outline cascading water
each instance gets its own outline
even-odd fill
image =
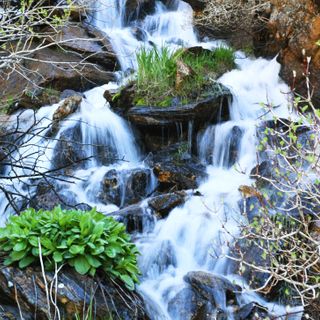
[[[202,183],[196,196],[191,195],[184,205],[173,210],[166,219],[157,222],[152,232],[140,235],[136,241],[141,251],[140,265],[143,275],[138,289],[145,299],[152,320],[168,319],[177,320],[185,320],[182,309],[192,301],[177,298],[186,286],[184,276],[191,271],[206,271],[232,279],[245,287],[242,279],[227,274],[228,260],[215,258],[228,252],[228,244],[239,232],[239,223],[245,223],[244,218],[240,213],[238,202],[242,199],[238,189],[240,185],[251,185],[249,174],[256,162],[256,127],[260,120],[270,117],[260,104],[273,105],[278,116],[289,118],[287,97],[284,93],[290,90],[278,79],[279,67],[276,61],[252,60],[239,56],[237,62],[239,68],[223,76],[219,81],[232,90],[234,100],[230,106],[230,120],[208,128],[199,140],[199,153],[203,162],[208,164],[208,179]],[[75,178],[68,178],[70,183],[60,183],[67,191],[77,196],[77,202],[83,202],[96,207],[103,212],[111,212],[119,208],[111,202],[107,204],[100,202],[97,196],[102,178],[111,170],[127,172],[133,168],[144,167],[132,131],[126,122],[110,110],[102,96],[106,86],[86,92],[79,111],[64,121],[57,135],[58,139],[69,129],[80,123],[81,131],[80,143],[90,160],[75,172]],[[219,42],[202,43],[198,41],[192,25],[192,8],[182,1],[171,1],[171,10],[167,9],[162,2],[156,0],[156,7],[153,15],[146,16],[143,21],[126,24],[126,0],[102,0],[95,7],[92,22],[107,34],[119,59],[122,71],[136,68],[136,52],[142,45],[147,47],[167,45],[171,47],[200,45],[209,48],[219,45]],[[49,146],[44,131],[40,137],[34,136],[32,144],[46,150],[39,158],[27,157],[30,165],[41,166],[44,170],[50,167],[57,140],[52,140]],[[266,306],[270,312],[279,315],[286,313],[283,307],[263,301],[259,296],[247,290],[237,296],[239,305],[243,305],[251,301],[255,301]],[[49,126],[53,114],[60,104],[41,108],[36,117],[45,121],[41,126]],[[232,320],[233,314],[222,295],[215,294],[221,308]],[[101,146],[108,150],[115,158],[110,162],[101,159]],[[138,28],[142,31],[142,39],[138,40],[133,32]],[[151,174],[149,185],[151,191],[155,182]],[[1,209],[6,208],[7,202],[1,197]],[[22,150],[31,155],[40,150]],[[6,174],[10,176],[12,168],[6,168]],[[189,129],[191,139],[193,126],[190,122]],[[115,84],[108,84],[109,88],[114,88]],[[285,319],[299,319],[292,316]],[[19,187],[12,185],[13,189]]]
[[[279,107],[275,109],[278,116],[289,117],[287,96],[282,92],[289,92],[288,87],[278,79],[279,64],[275,61],[240,59],[236,59],[240,68],[224,75],[220,81],[232,90],[234,99],[230,107],[231,120],[207,129],[200,142],[200,155],[212,154],[210,164],[207,169],[209,177],[199,188],[200,196],[192,196],[183,207],[174,209],[166,220],[158,222],[152,234],[147,239],[143,236],[138,243],[142,253],[141,264],[144,276],[140,288],[147,301],[153,300],[154,304],[152,308],[153,319],[184,319],[185,315],[182,311],[190,301],[182,301],[176,298],[187,287],[183,277],[190,271],[208,271],[235,280],[244,287],[244,282],[227,274],[228,266],[228,259],[214,259],[211,255],[221,256],[229,251],[228,245],[239,232],[239,225],[245,223],[244,218],[240,213],[239,204],[241,197],[238,189],[240,185],[252,185],[249,176],[251,169],[256,165],[256,141],[255,132],[260,120],[268,118],[259,103],[273,103]],[[247,303],[253,300],[265,305],[271,314],[277,315],[286,313],[285,309],[280,306],[266,303],[256,295],[248,292],[241,295],[238,299]],[[232,131],[236,126],[239,130],[237,144],[233,147],[236,154],[232,163],[228,160],[230,152],[230,143],[225,142],[234,135]],[[229,319],[233,318],[232,313],[225,304],[223,297],[218,302]],[[253,83],[250,74],[255,74]],[[286,319],[297,319],[293,316]]]

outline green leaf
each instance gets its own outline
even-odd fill
[[[72,245],[69,250],[69,252],[73,254],[73,255],[82,254],[84,253],[84,248],[85,250],[84,246],[76,245]]]
[[[59,263],[63,261],[63,255],[60,253],[62,252],[56,251],[53,253],[53,258],[56,263]]]
[[[23,269],[24,268],[28,266],[34,262],[35,261],[35,257],[31,256],[26,256],[28,257],[25,257],[19,261],[19,268]]]
[[[22,251],[26,249],[27,245],[27,243],[25,242],[18,242],[18,244],[17,242],[13,248],[14,251]]]
[[[80,256],[76,258],[75,258],[74,262],[74,266],[77,272],[83,275],[87,273],[89,270],[91,266],[90,265],[86,258],[84,256]]]
[[[133,291],[135,287],[134,282],[131,277],[130,277],[127,275],[120,275],[120,279],[124,282],[126,286],[129,290]]]
[[[86,258],[88,262],[92,267],[97,268],[101,266],[101,262],[96,258],[90,255],[85,255]]]
[[[10,256],[11,257],[13,261],[17,261],[23,258],[26,254],[26,252],[24,251],[15,251],[11,253]]]

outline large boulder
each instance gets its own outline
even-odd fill
[[[78,314],[80,318],[87,316],[91,305],[94,318],[101,319],[106,317],[115,318],[119,318],[125,320],[146,320],[149,318],[145,315],[143,301],[135,292],[129,292],[121,283],[105,278],[82,276],[67,267],[58,273],[58,289],[53,288],[60,314],[63,319],[73,319]],[[44,276],[39,269],[30,267],[25,270],[21,270],[13,267],[7,267],[0,270],[0,295],[5,299],[1,299],[1,306],[4,310],[8,310],[7,314],[19,314],[18,309],[22,314],[25,320],[31,320],[36,318],[40,320],[48,319],[48,308],[44,278],[45,277],[50,289],[50,284],[54,279],[54,272],[46,272]],[[51,317],[55,310],[54,305],[50,303]],[[16,305],[19,301],[19,307]]]
[[[265,29],[256,35],[256,45],[257,53],[269,56],[274,56],[280,52],[278,59],[282,65],[281,76],[303,96],[307,96],[307,88],[305,79],[307,63],[307,57],[311,57],[311,62],[309,67],[311,88],[315,104],[319,106],[320,100],[320,46],[316,44],[320,37],[320,6],[319,1],[309,0],[271,0],[272,5],[272,9],[268,14],[268,23]],[[297,73],[294,79],[293,71]]]
[[[115,78],[113,71],[116,69],[116,57],[111,48],[110,44],[102,33],[94,29],[77,24],[62,28],[58,33],[53,33],[50,36],[51,30],[47,31],[48,35],[47,44],[43,45],[40,49],[41,45],[35,41],[29,48],[30,52],[25,60],[22,61],[23,67],[23,73],[14,69],[1,70],[0,79],[0,84],[3,89],[0,101],[3,105],[11,106],[15,103],[15,107],[19,106],[19,102],[22,98],[21,107],[29,107],[40,106],[44,103],[56,102],[48,99],[41,88],[48,88],[51,97],[53,91],[62,91],[66,89],[72,89],[78,91],[84,91],[99,85],[107,83]],[[61,40],[60,45],[55,45],[54,40]],[[13,47],[17,44],[12,43]]]
[[[106,35],[99,30],[87,25],[76,23],[68,24],[58,29],[52,30],[43,30],[49,34],[52,33],[52,36],[47,38],[48,42],[53,43],[59,43],[60,47],[72,52],[81,54],[82,57],[88,61],[104,67],[109,70],[113,71],[116,67],[117,61],[116,55],[113,51],[112,47]]]

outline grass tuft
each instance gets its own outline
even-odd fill
[[[219,76],[235,67],[234,58],[234,52],[232,49],[221,47],[212,51],[206,50],[201,50],[197,52],[193,52],[185,49],[180,49],[174,52],[170,51],[166,46],[159,49],[154,48],[150,50],[143,48],[137,55],[138,66],[134,104],[139,105],[145,105],[165,107],[171,105],[174,98],[184,104],[199,99],[203,98],[203,95],[208,94],[212,81],[218,78]],[[176,84],[177,64],[178,60],[192,69],[192,74],[184,79],[183,84],[177,88]]]

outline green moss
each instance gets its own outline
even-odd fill
[[[206,50],[201,50],[198,52],[194,52],[183,49],[172,52],[165,47],[158,50],[154,48],[151,50],[142,49],[137,56],[138,66],[134,102],[138,105],[147,105],[163,107],[170,106],[174,97],[183,104],[200,99],[208,95],[213,82],[215,80],[224,73],[235,67],[234,58],[234,50],[227,48],[218,48],[212,51]],[[182,81],[181,85],[176,86],[177,64],[178,60],[192,69],[192,73]]]

